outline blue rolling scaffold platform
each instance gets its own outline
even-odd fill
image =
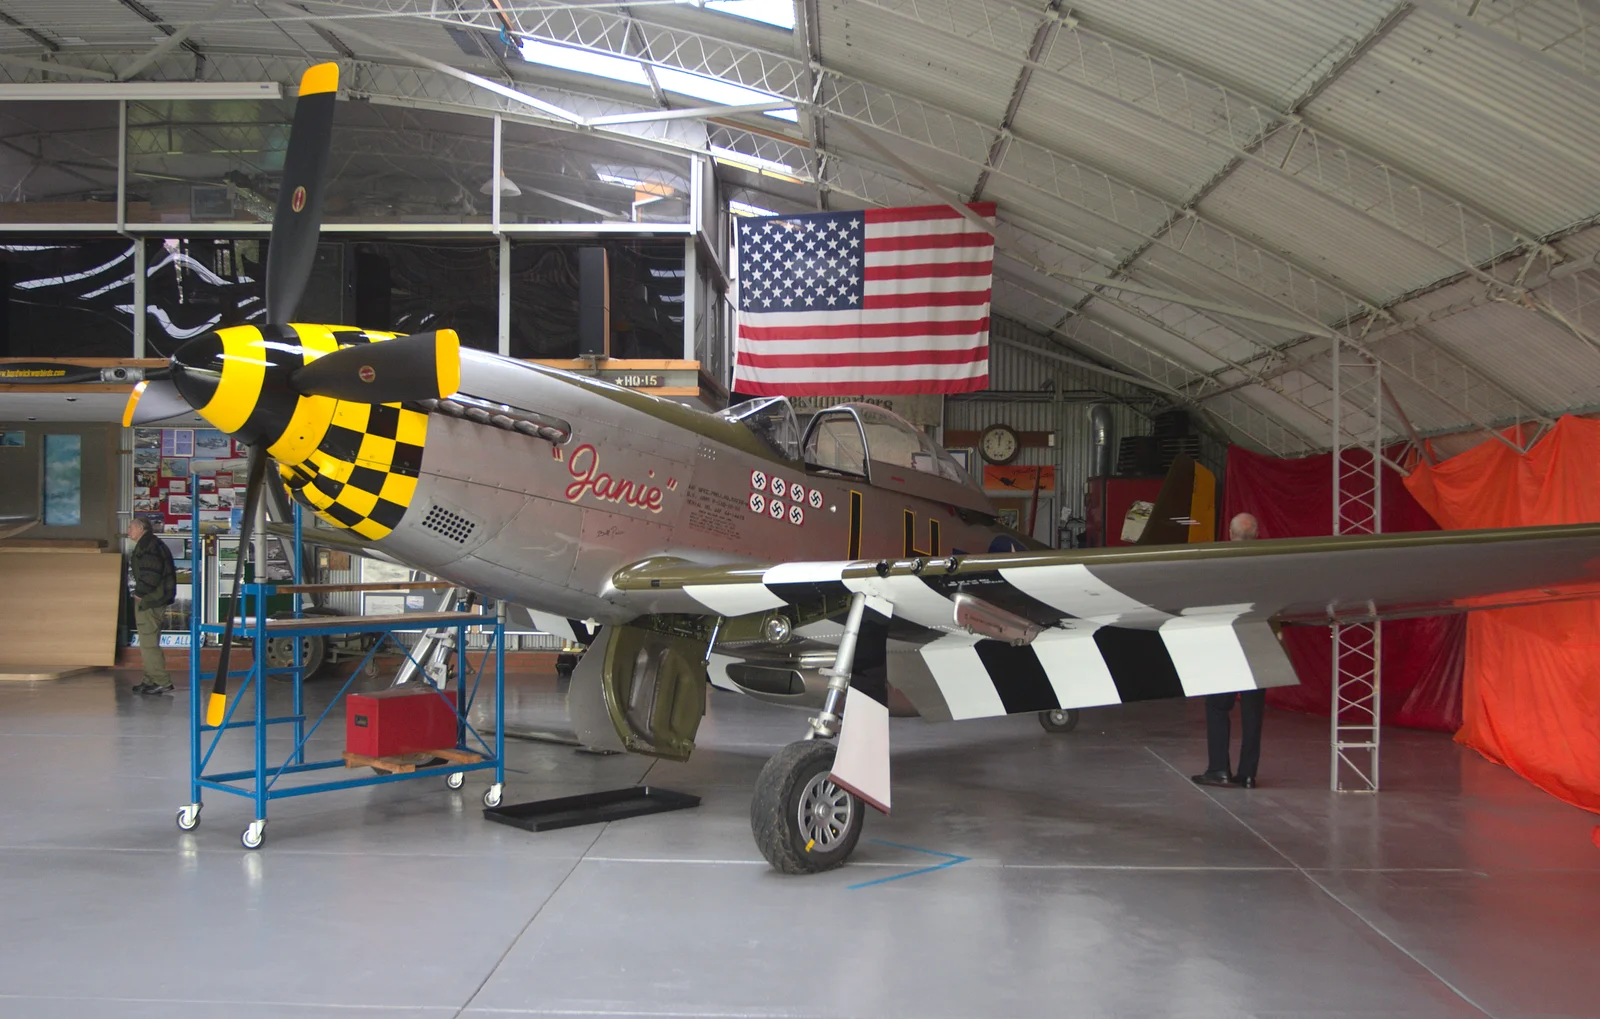
[[[177,827],[188,832],[199,825],[205,790],[252,799],[255,817],[240,834],[245,849],[258,849],[263,843],[269,801],[406,780],[440,778],[451,789],[461,789],[467,772],[493,771],[493,783],[482,797],[486,808],[499,807],[504,789],[504,605],[489,615],[461,610],[377,616],[302,616],[301,596],[319,591],[347,591],[364,588],[395,590],[408,585],[300,585],[302,524],[296,506],[292,584],[242,583],[235,636],[251,640],[248,668],[230,669],[228,707],[219,727],[205,724],[205,702],[209,677],[200,666],[206,637],[223,634],[224,625],[203,623],[204,590],[200,533],[192,533],[190,561],[192,582],[189,679],[190,801],[177,811]],[[455,653],[454,687],[434,690],[451,705],[456,717],[456,746],[430,748],[425,756],[444,763],[402,764],[344,754],[336,758],[308,760],[308,744],[385,644],[415,662],[415,682],[426,683],[424,668],[396,635],[396,631],[453,632]],[[314,719],[307,714],[303,685],[308,663],[296,652],[293,665],[269,666],[268,639],[301,637],[376,633],[379,637]],[[206,771],[230,733],[248,734],[253,744],[253,766],[244,770]],[[469,720],[485,676],[492,670],[494,731],[485,736]],[[293,704],[287,714],[270,715],[267,676],[287,675]],[[369,764],[392,769],[386,773],[311,782],[297,781],[293,777]],[[269,760],[268,736],[274,726],[288,727],[293,744],[283,761]],[[293,594],[293,618],[268,618],[268,598]],[[488,645],[469,654],[468,630],[488,635]],[[240,710],[247,700],[254,708]],[[342,727],[342,712],[334,721]]]

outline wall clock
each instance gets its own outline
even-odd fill
[[[1019,438],[1014,430],[1003,424],[995,424],[988,427],[982,432],[979,443],[979,450],[985,461],[995,464],[1008,464],[1018,456],[1021,446]]]

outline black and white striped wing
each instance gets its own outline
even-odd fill
[[[1142,548],[957,556],[952,558],[702,567],[676,560],[645,561],[615,575],[609,596],[643,612],[684,612],[730,618],[824,603],[838,606],[858,591],[890,607],[888,679],[929,719],[966,718],[1273,687],[1297,682],[1274,631],[1275,624],[1403,617],[1578,597],[1600,593],[1600,524],[1501,530],[1341,537]],[[961,622],[958,604],[974,601],[1008,619],[1032,624],[1026,639],[991,640]],[[820,641],[838,635],[840,613],[798,631]]]

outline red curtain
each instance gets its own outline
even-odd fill
[[[1471,613],[1468,620],[1463,725],[1456,739],[1516,772],[1544,790],[1574,805],[1600,813],[1600,603],[1589,601]],[[1413,495],[1448,530],[1600,521],[1600,421],[1565,416],[1524,455],[1494,439],[1437,465],[1419,467],[1406,482]]]
[[[1454,732],[1461,724],[1463,658],[1466,624],[1460,615],[1391,622],[1383,626],[1382,718],[1386,724]],[[1269,457],[1231,446],[1227,458],[1223,527],[1235,513],[1250,512],[1260,521],[1260,538],[1319,536],[1332,533],[1332,453],[1292,460]],[[1270,705],[1325,716],[1331,709],[1331,636],[1328,627],[1299,627],[1286,628],[1284,644],[1301,682],[1299,686],[1268,691]],[[1388,532],[1440,529],[1392,470],[1383,471],[1383,531]],[[1354,461],[1370,463],[1370,455],[1355,450],[1344,454]]]

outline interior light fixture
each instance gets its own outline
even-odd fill
[[[498,178],[498,190],[501,197],[516,197],[521,195],[521,189],[502,171]],[[480,193],[486,195],[493,195],[497,180],[492,177],[482,184],[479,189]]]
[[[278,82],[155,82],[133,81],[129,82],[53,82],[0,84],[0,100],[58,100],[69,101],[92,100],[201,100],[280,99],[283,93]]]

